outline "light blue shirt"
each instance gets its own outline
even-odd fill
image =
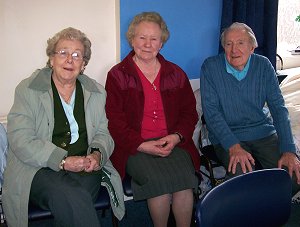
[[[246,65],[242,71],[240,71],[231,66],[228,62],[226,58],[225,54],[224,54],[226,66],[226,70],[228,73],[233,75],[236,79],[240,81],[245,78],[249,68],[249,66],[251,59],[251,55],[250,55]]]
[[[76,90],[75,88],[71,97],[70,102],[69,104],[65,102],[63,98],[60,96],[61,101],[66,115],[70,125],[71,135],[71,140],[70,144],[71,144],[75,143],[78,139],[79,138],[79,134],[78,132],[79,128],[73,113],[75,102],[75,98]]]

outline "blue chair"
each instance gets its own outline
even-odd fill
[[[126,196],[131,197],[133,196],[133,193],[131,185],[131,176],[126,173],[126,174],[122,182],[123,187],[123,191]]]
[[[250,227],[269,227],[282,226],[288,221],[291,210],[291,191],[292,193],[291,179],[289,175],[285,170],[279,169],[265,169],[251,172],[235,177],[226,181],[212,189],[203,199],[197,202],[195,215],[197,227],[225,227],[227,226],[232,227],[237,226]]]

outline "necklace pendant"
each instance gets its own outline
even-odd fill
[[[154,83],[152,85],[154,90],[155,90],[156,92],[157,88]]]

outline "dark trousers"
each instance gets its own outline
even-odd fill
[[[244,149],[252,155],[255,160],[257,160],[263,169],[278,168],[278,162],[282,154],[281,154],[279,150],[279,146],[278,137],[276,133],[275,134],[261,139],[250,141],[244,141],[240,143],[243,149]],[[214,147],[216,154],[218,158],[221,162],[224,167],[228,170],[229,162],[229,151],[227,151],[220,145],[215,145]],[[292,186],[292,195],[296,194],[300,189],[300,185],[298,185],[294,175],[293,177]],[[235,176],[243,174],[242,169],[239,163],[236,168],[236,173],[234,174],[227,172],[227,178],[231,178]],[[255,169],[255,166],[251,167]],[[284,167],[286,170],[288,169]]]
[[[31,186],[30,197],[30,202],[46,210],[51,210],[54,217],[54,226],[87,227],[85,226],[96,227],[100,225],[96,211],[94,207],[94,202],[97,198],[101,183],[101,175],[82,175],[65,171],[56,172],[48,168],[42,168],[35,175]]]

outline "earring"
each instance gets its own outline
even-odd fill
[[[80,74],[83,74],[85,69],[85,66],[81,69]]]

